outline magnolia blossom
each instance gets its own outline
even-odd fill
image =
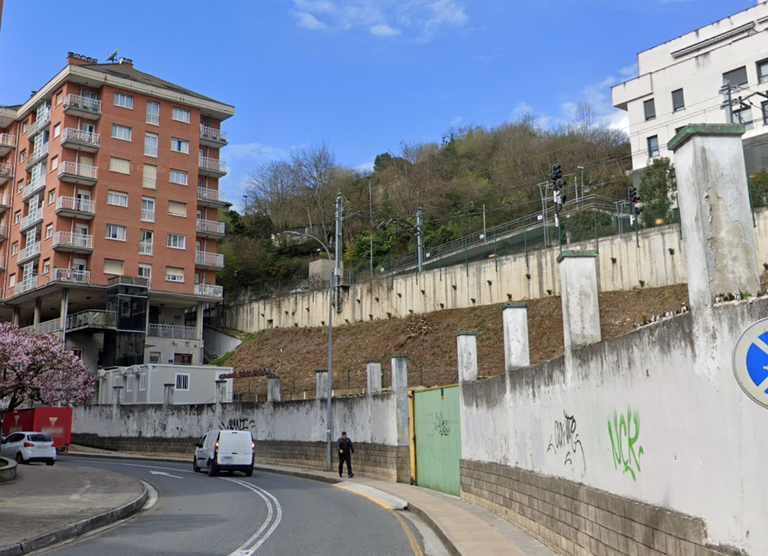
[[[10,411],[23,404],[31,403],[52,404],[60,402],[71,404],[81,403],[90,398],[95,392],[95,381],[81,360],[70,351],[58,337],[53,334],[34,336],[10,323],[0,323],[0,399],[5,401],[5,410]]]

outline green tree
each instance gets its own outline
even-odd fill
[[[640,219],[647,228],[667,223],[670,219],[670,205],[669,186],[671,182],[672,166],[668,158],[663,157],[654,159],[643,171],[638,189],[643,211]]]
[[[761,170],[749,177],[750,194],[751,202],[753,208],[763,207],[768,206],[768,172],[765,170]]]

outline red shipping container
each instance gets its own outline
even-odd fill
[[[66,448],[71,442],[72,408],[44,407],[37,407],[33,408],[15,410],[4,414],[3,421],[2,434],[6,436],[13,432],[26,431],[47,433],[52,437],[55,447],[60,451]]]

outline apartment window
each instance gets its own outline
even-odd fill
[[[16,255],[18,252],[19,245],[18,241],[12,244],[12,255]]]
[[[24,180],[22,179],[17,182],[17,193],[21,193],[23,191],[24,187]]]
[[[185,249],[185,236],[182,234],[167,233],[167,247],[175,249]]]
[[[160,103],[152,101],[148,101],[147,104],[146,123],[153,125],[159,125]]]
[[[14,213],[14,224],[18,224],[20,222],[21,218],[21,211],[19,210]]]
[[[150,364],[160,364],[161,360],[161,352],[154,351],[149,353],[149,360]]]
[[[48,193],[48,204],[52,204],[55,200],[56,196],[55,191],[55,189],[51,189]]]
[[[126,241],[126,227],[118,225],[108,224],[106,227],[106,238],[109,239],[121,241]]]
[[[764,101],[761,105],[761,109],[763,122],[766,125],[768,125],[768,101]]]
[[[152,266],[145,264],[138,264],[138,276],[146,279],[149,281],[151,280]]]
[[[143,170],[143,178],[142,187],[150,189],[156,189],[156,184],[157,166],[145,164]]]
[[[117,124],[113,124],[112,129],[112,137],[118,139],[127,141],[131,141],[131,128],[129,127]]]
[[[736,69],[725,73],[723,73],[723,85],[730,85],[731,88],[737,88],[745,86],[749,83],[748,82],[746,66],[741,67]]]
[[[199,178],[198,181],[198,187],[200,188],[204,188],[205,186],[205,182],[204,178]]]
[[[15,286],[16,282],[16,274],[14,273],[9,276],[9,287],[12,288]]]
[[[658,135],[647,138],[648,152],[649,158],[657,157],[660,154],[659,149]]]
[[[683,88],[672,91],[673,110],[677,111],[681,110],[685,108],[684,93]]]
[[[54,156],[51,160],[51,170],[52,172],[56,170],[58,167],[58,156]]]
[[[123,107],[124,108],[133,109],[133,96],[120,93],[116,92],[114,95],[114,102],[115,106]]]
[[[63,99],[63,93],[64,92],[60,91],[56,94],[56,105],[60,105],[62,103]]]
[[[153,231],[149,230],[141,230],[140,234],[139,255],[153,255]]]
[[[125,193],[113,191],[109,191],[108,194],[107,203],[110,205],[125,207],[129,206],[128,205],[128,195]]]
[[[645,120],[647,121],[656,118],[655,103],[654,98],[649,100],[645,100],[643,104],[644,108]]]
[[[188,176],[187,172],[171,169],[169,173],[169,181],[172,183],[184,185],[188,185]]]
[[[745,108],[741,110],[733,110],[732,115],[732,121],[735,123],[740,123],[744,125],[746,130],[754,129],[754,122],[753,113],[751,108]]]
[[[147,373],[141,373],[139,376],[139,390],[142,391],[146,391],[147,375]]]
[[[22,128],[23,132],[27,132],[28,130],[29,124],[29,120],[25,120],[23,123]]]
[[[185,217],[187,216],[187,207],[186,203],[179,202],[173,201],[169,201],[168,209],[168,213],[171,215]]]
[[[123,275],[124,264],[124,260],[104,259],[104,273],[114,275]]]
[[[189,382],[190,374],[179,374],[181,373],[175,375],[175,389],[178,390],[189,391]]]
[[[42,273],[47,275],[50,271],[50,267],[51,263],[49,258],[43,260],[43,268]]]
[[[60,136],[61,129],[61,125],[57,123],[57,124],[54,125],[53,136],[53,138],[56,138]]]
[[[675,129],[675,135],[676,135],[682,130],[686,127],[684,126],[682,126]]]
[[[768,81],[768,59],[757,62],[757,71],[759,83],[763,83]]]
[[[189,152],[189,141],[184,140],[176,138],[171,138],[171,150],[177,152],[188,154]]]
[[[133,375],[129,375],[125,378],[127,378],[126,383],[126,392],[132,392],[133,388]]]
[[[186,123],[190,123],[191,119],[191,114],[189,110],[174,107],[172,111],[172,119],[178,121]]]
[[[158,135],[151,133],[146,133],[145,135],[144,154],[147,156],[158,157]]]
[[[166,267],[166,281],[173,282],[184,283],[184,269],[176,267]]]
[[[144,221],[153,222],[155,213],[155,199],[150,197],[142,197],[141,216],[141,220]]]
[[[26,150],[22,150],[19,155],[20,162],[24,162],[26,159]]]
[[[115,158],[117,157],[110,157],[110,171],[118,173],[126,174],[130,174],[130,161],[125,159]]]
[[[45,235],[45,239],[50,239],[53,235],[53,224],[49,223],[46,227]]]
[[[174,353],[174,358],[173,365],[192,365],[192,355],[183,353]]]

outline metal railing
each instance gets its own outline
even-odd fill
[[[95,147],[100,147],[100,134],[98,133],[81,130],[74,128],[65,128],[62,133],[61,140],[62,143],[66,141],[72,141],[89,145]]]
[[[196,336],[196,328],[188,326],[169,325],[163,324],[149,324],[147,335],[151,337],[172,339],[193,340],[197,339]]]
[[[56,210],[63,209],[91,214],[95,214],[96,203],[88,199],[65,196],[58,198],[56,204]]]
[[[0,133],[0,145],[7,146],[16,147],[16,139],[15,135],[7,133]]]
[[[226,163],[221,160],[208,157],[200,156],[199,159],[199,168],[206,169],[212,171],[218,172],[222,172],[226,173]]]
[[[33,165],[48,155],[49,151],[49,142],[43,143],[36,143],[34,149],[28,158],[26,166],[29,167]]]
[[[73,314],[67,317],[66,326],[68,330],[77,328],[88,327],[116,327],[116,313],[111,311],[97,310],[89,310]]]
[[[19,294],[36,289],[38,285],[38,276],[34,276],[23,280],[17,283],[15,287],[15,293]]]
[[[154,209],[141,209],[141,220],[143,221],[154,222],[154,219],[155,213]]]
[[[22,197],[24,201],[45,188],[46,182],[46,176],[42,175],[29,182],[22,192]]]
[[[60,231],[55,233],[53,239],[53,246],[66,246],[83,249],[93,249],[93,235],[89,235],[69,232]]]
[[[219,142],[227,142],[227,133],[217,129],[211,127],[205,126],[201,124],[200,128],[200,132],[201,138],[207,138]]]
[[[223,298],[224,290],[223,286],[218,285],[200,284],[195,284],[195,295],[218,298],[220,299]]]
[[[220,234],[225,234],[225,223],[223,222],[201,219],[197,219],[197,232],[204,232]]]
[[[40,242],[36,242],[18,251],[17,261],[22,261],[40,254],[40,249],[41,245]]]
[[[50,281],[63,281],[87,284],[91,283],[91,271],[65,268],[53,268],[51,274]]]
[[[63,109],[66,110],[72,108],[95,113],[100,114],[102,107],[102,101],[82,96],[70,94],[64,98],[63,105]]]
[[[50,109],[43,111],[38,111],[37,117],[35,122],[29,127],[27,133],[29,138],[31,138],[41,131],[49,126],[51,121],[51,114]]]
[[[23,330],[27,331],[34,335],[42,335],[52,333],[56,333],[61,332],[61,323],[60,319],[54,319],[48,321],[25,327]]]
[[[8,225],[3,224],[1,225],[0,226],[0,238],[8,238],[9,236],[9,229]]]
[[[11,164],[5,163],[0,163],[0,177],[12,177],[13,175],[13,168]]]
[[[11,206],[11,196],[7,194],[0,194],[0,207],[4,207],[7,208]]]
[[[219,253],[200,251],[196,251],[196,263],[200,265],[217,266],[224,267],[224,255]]]
[[[214,189],[202,187],[198,187],[198,199],[220,202],[224,202],[224,192]]]
[[[139,243],[139,255],[153,255],[153,242],[141,241]]]
[[[22,229],[30,227],[43,220],[43,209],[37,209],[21,219],[20,225]]]
[[[58,175],[61,176],[67,174],[79,176],[85,178],[96,180],[98,175],[98,168],[94,166],[69,162],[62,162],[59,166]]]

